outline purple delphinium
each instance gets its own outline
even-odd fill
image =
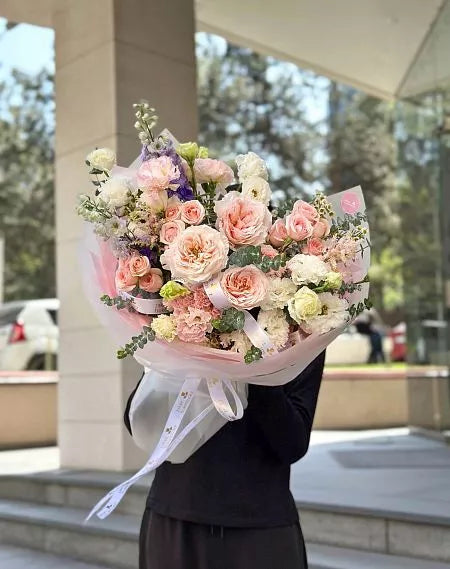
[[[155,264],[157,260],[157,256],[155,252],[156,251],[154,251],[148,247],[144,247],[139,249],[139,251],[140,255],[145,256],[149,259],[150,263],[153,265]]]

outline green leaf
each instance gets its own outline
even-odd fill
[[[228,262],[228,266],[235,266],[242,267],[247,266],[252,264],[258,266],[259,266],[262,260],[262,256],[260,247],[250,245],[248,246],[242,247],[231,254]]]
[[[249,364],[262,358],[262,351],[258,348],[254,346],[251,346],[253,347],[249,350],[248,350],[244,357],[245,364]]]
[[[232,307],[223,311],[223,312],[220,318],[214,319],[212,321],[212,326],[220,332],[223,333],[228,333],[232,332],[236,330],[242,330],[244,326],[245,320],[245,313],[233,307]]]

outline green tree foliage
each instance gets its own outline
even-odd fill
[[[50,297],[55,295],[54,221],[53,127],[53,77],[45,70],[33,76],[14,70],[11,75],[0,84],[0,231],[5,239],[5,300],[24,298]]]
[[[311,189],[311,183],[319,181],[323,173],[324,147],[324,124],[321,120],[313,121],[306,111],[305,101],[310,101],[318,94],[323,94],[329,82],[297,67],[231,44],[214,36],[199,33],[197,43],[199,120],[200,142],[210,148],[214,154],[230,160],[238,153],[253,151],[259,154],[268,162],[271,172],[271,184],[280,199],[290,196],[300,197]]]

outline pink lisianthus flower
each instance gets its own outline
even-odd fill
[[[288,235],[284,219],[277,219],[270,229],[269,234],[269,240],[271,244],[275,247],[281,247],[284,243],[288,236]]]
[[[159,291],[164,284],[163,279],[162,271],[157,268],[151,268],[149,272],[144,276],[139,279],[139,288],[147,292],[151,293],[155,293]]]
[[[152,158],[142,163],[137,173],[137,180],[140,188],[144,191],[152,191],[152,192],[165,190],[169,188],[172,189],[176,189],[177,185],[173,182],[180,177],[179,169],[168,156],[161,156],[157,158]]]
[[[267,294],[269,283],[265,274],[259,269],[253,265],[249,265],[245,267],[232,267],[224,271],[221,280],[221,285],[224,295],[233,306],[242,309],[251,309],[260,306]]]
[[[185,224],[180,220],[176,220],[172,221],[168,221],[162,224],[160,232],[160,241],[163,243],[168,245],[174,241],[181,233],[185,228]]]
[[[303,215],[306,219],[312,223],[314,223],[319,220],[319,214],[315,207],[308,203],[302,200],[297,200],[293,206],[292,213],[299,214]]]
[[[309,239],[304,247],[302,247],[302,253],[312,255],[319,256],[323,254],[324,250],[324,244],[322,240],[316,237],[313,237]]]
[[[295,241],[301,241],[311,236],[313,232],[313,227],[311,223],[302,213],[293,212],[286,217],[286,228],[288,236]]]
[[[207,158],[197,158],[194,163],[194,172],[197,183],[206,183],[211,182],[226,186],[232,183],[234,179],[234,175],[233,171],[225,162],[218,160]]]
[[[225,235],[233,248],[244,245],[260,245],[264,243],[271,225],[272,219],[271,215],[267,207],[262,203],[243,196],[239,193],[234,191],[228,193],[223,199],[218,201],[215,206],[215,211],[217,215],[217,226]]]
[[[180,217],[183,222],[190,225],[196,225],[200,224],[203,220],[205,216],[205,209],[203,205],[197,200],[190,200],[185,202],[181,206],[181,213]]]

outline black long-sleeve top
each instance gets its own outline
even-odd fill
[[[182,464],[163,463],[157,470],[147,501],[147,506],[159,514],[192,522],[235,527],[274,527],[294,524],[299,520],[295,503],[289,488],[290,476],[290,465],[303,457],[307,452],[322,376],[325,356],[323,352],[296,378],[284,386],[272,387],[249,385],[248,406],[242,419],[226,425]],[[133,393],[129,400],[125,414],[126,427],[130,430],[128,412]]]

